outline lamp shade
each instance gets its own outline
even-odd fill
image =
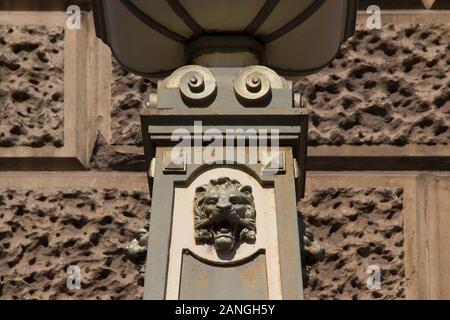
[[[259,56],[259,63],[269,67],[283,75],[300,75],[315,71],[328,64],[336,55],[343,41],[352,35],[355,27],[357,0],[112,0],[93,0],[94,13],[97,35],[108,45],[119,62],[132,72],[151,77],[165,76],[177,68],[193,63],[196,54],[209,45],[215,46],[217,50],[230,51],[251,51]]]

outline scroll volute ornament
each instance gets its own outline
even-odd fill
[[[214,245],[217,252],[223,254],[230,253],[241,243],[245,243],[254,244],[256,240],[256,210],[251,186],[243,186],[239,181],[231,179],[227,177],[220,178],[211,180],[208,184],[198,187],[195,192],[194,211],[195,239],[198,245]]]

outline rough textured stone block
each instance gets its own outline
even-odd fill
[[[306,197],[299,206],[307,226],[314,234],[326,251],[325,260],[311,267],[309,283],[305,291],[305,299],[405,299],[404,280],[404,266],[403,201],[403,188],[324,188],[309,191]],[[368,290],[366,283],[369,276],[366,271],[370,265],[378,265],[381,269],[381,290]]]
[[[299,91],[303,92],[311,113],[309,140],[310,146],[329,145],[333,146],[350,145],[385,145],[404,146],[409,144],[428,145],[448,145],[450,141],[450,32],[449,25],[399,25],[389,24],[381,30],[367,30],[365,26],[360,26],[354,37],[345,44],[335,60],[326,69],[309,77],[297,84]]]
[[[105,171],[115,170],[116,171],[145,171],[145,162],[143,154],[136,152],[121,152],[108,143],[101,134],[99,134],[92,155],[90,163],[90,168],[94,170]]]
[[[142,145],[141,131],[139,114],[144,107],[151,89],[151,84],[150,80],[144,78],[130,73],[119,64],[116,59],[113,59],[112,80],[112,98],[111,129],[112,133],[111,142],[114,145]]]
[[[142,227],[149,211],[149,202],[147,194],[143,192],[122,191],[115,189],[70,189],[58,191],[21,191],[2,189],[0,197],[0,299],[141,299],[144,290],[138,284],[138,267],[126,258],[124,249],[132,238],[135,231]],[[81,290],[68,290],[66,284],[67,275],[66,270],[69,265],[75,265],[81,268]]]
[[[0,147],[6,148],[20,146],[36,147],[50,146],[61,148],[64,143],[64,27],[24,26],[18,26],[0,25]]]

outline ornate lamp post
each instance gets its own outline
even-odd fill
[[[300,239],[297,217],[297,202],[304,195],[308,115],[299,95],[293,93],[292,82],[279,75],[294,76],[317,70],[332,60],[343,41],[353,33],[357,1],[347,0],[214,1],[208,0],[186,1],[97,0],[94,7],[98,36],[110,45],[117,59],[130,70],[151,77],[169,76],[158,82],[158,88],[149,98],[148,107],[141,115],[142,130],[152,204],[145,279],[145,299],[302,299],[303,291]]]

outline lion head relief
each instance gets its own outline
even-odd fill
[[[231,253],[238,243],[255,243],[256,239],[256,212],[251,186],[244,186],[239,182],[226,177],[220,178],[211,180],[208,184],[201,186],[196,189],[194,206],[195,239],[197,244],[210,244],[215,246],[218,253]]]

